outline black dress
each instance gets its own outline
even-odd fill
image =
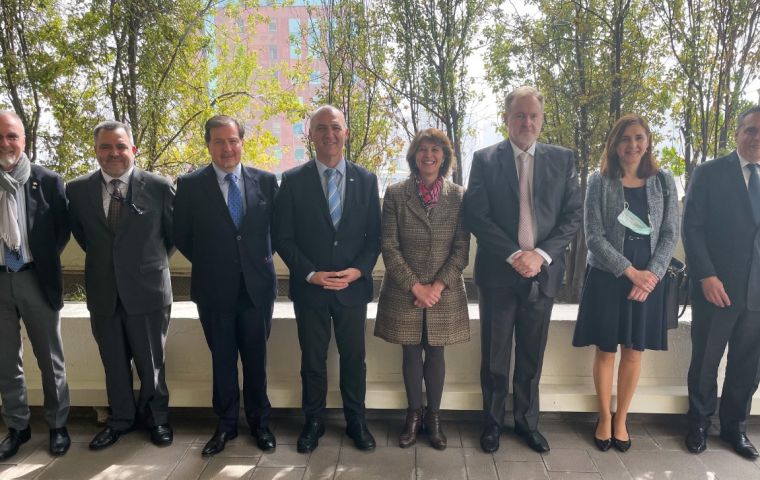
[[[588,265],[583,288],[573,342],[574,346],[597,345],[601,351],[616,352],[618,344],[641,351],[645,349],[656,350],[667,350],[667,326],[664,314],[664,298],[660,282],[643,303],[626,299],[633,286],[629,279],[623,275],[616,277],[611,273]],[[623,245],[623,254],[637,270],[646,269],[650,258],[650,236],[638,234],[627,228]],[[624,188],[624,196],[630,210],[648,224],[648,207],[646,193],[646,186],[635,188]]]

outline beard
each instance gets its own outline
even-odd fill
[[[8,171],[17,163],[18,159],[10,152],[0,152],[0,167],[4,170]]]

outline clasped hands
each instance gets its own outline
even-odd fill
[[[545,260],[543,256],[534,250],[523,250],[515,254],[512,258],[512,266],[523,278],[532,278],[539,274]]]
[[[426,284],[416,283],[412,286],[411,290],[415,298],[414,305],[419,308],[429,308],[435,305],[441,299],[441,293],[445,287],[445,285],[441,280],[437,280],[430,284]]]
[[[627,298],[634,301],[643,302],[647,299],[648,295],[653,291],[660,279],[653,273],[647,270],[638,270],[631,266],[630,266],[624,271],[624,275],[634,284]]]
[[[329,272],[319,271],[314,273],[309,280],[309,283],[316,285],[322,286],[324,289],[338,291],[344,289],[349,286],[349,284],[361,277],[361,272],[358,268],[348,267],[350,268],[335,272]]]

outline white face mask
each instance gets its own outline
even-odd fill
[[[623,211],[618,215],[617,219],[619,223],[636,233],[642,235],[650,235],[652,230],[650,226],[648,225],[628,208],[628,204],[626,201]]]

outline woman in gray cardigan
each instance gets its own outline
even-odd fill
[[[616,122],[608,136],[599,171],[590,176],[586,196],[584,225],[588,254],[586,275],[573,342],[574,346],[597,346],[593,364],[593,374],[600,410],[593,437],[597,447],[604,452],[612,446],[622,452],[629,450],[631,443],[626,424],[627,413],[638,381],[643,349],[667,350],[667,327],[664,311],[664,296],[659,282],[666,270],[678,237],[677,198],[675,183],[670,173],[659,169],[652,154],[651,133],[647,123],[641,116],[625,115]],[[618,345],[622,348],[618,371],[616,415],[611,415],[611,400],[615,358]]]

